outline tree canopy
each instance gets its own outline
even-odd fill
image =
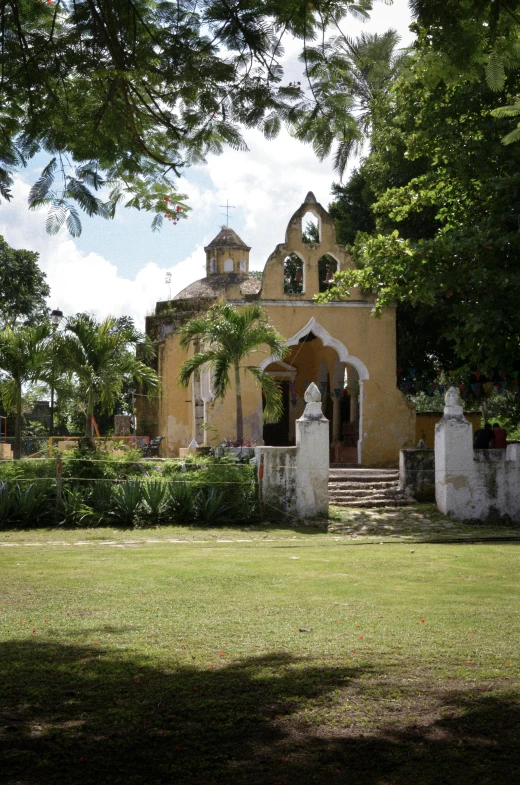
[[[135,349],[138,344],[152,351],[151,347],[143,343],[144,339],[135,329],[130,318],[116,319],[110,316],[98,323],[93,317],[87,314],[78,314],[67,319],[64,332],[60,337],[59,346],[59,355],[62,372],[73,376],[76,380],[83,398],[85,418],[85,437],[92,437],[92,416],[96,403],[100,404],[102,411],[112,412],[123,389],[125,382],[132,381],[145,387],[152,392],[158,389],[159,380],[155,371],[142,360],[136,357]]]
[[[38,266],[38,254],[27,250],[11,248],[0,235],[0,327],[8,324],[13,325],[17,320],[37,319],[45,315],[48,310],[44,300],[51,293],[45,275]]]
[[[400,363],[412,368],[414,378],[420,362],[430,379],[436,367],[459,371],[452,378],[466,378],[470,385],[481,378],[498,383],[518,370],[520,278],[518,272],[520,199],[520,146],[502,144],[509,120],[496,117],[496,105],[507,106],[519,92],[518,70],[506,68],[506,80],[502,90],[492,90],[483,79],[429,80],[432,45],[424,34],[390,92],[377,100],[370,152],[347,187],[338,187],[333,211],[350,243],[358,270],[337,275],[336,295],[345,293],[353,284],[376,293],[377,309],[397,301],[400,330]],[[356,223],[344,215],[352,202],[356,208]]]
[[[48,155],[48,163],[30,192],[30,207],[48,206],[48,230],[55,233],[64,223],[73,236],[82,231],[78,209],[109,219],[119,203],[155,212],[153,227],[158,228],[166,217],[174,221],[185,216],[188,208],[182,194],[176,192],[175,179],[191,164],[203,161],[208,152],[220,152],[225,145],[245,150],[241,128],[260,128],[269,139],[277,134],[283,121],[293,124],[312,109],[317,97],[297,83],[284,84],[282,64],[284,36],[289,35],[301,41],[304,62],[314,42],[348,15],[367,17],[373,0],[314,0],[117,0],[0,0],[0,195],[10,199],[13,169],[22,166],[40,150]]]
[[[518,39],[520,28],[520,0],[458,0],[454,3],[443,0],[410,0],[410,8],[417,20],[415,28],[419,38],[419,47],[426,43],[430,51],[425,64],[430,85],[442,79],[445,83],[454,83],[466,79],[481,81],[483,76],[490,90],[499,91],[505,88],[507,71],[520,66],[520,50]]]
[[[19,459],[21,455],[22,413],[23,387],[38,381],[50,382],[51,378],[54,350],[51,340],[51,328],[49,324],[44,322],[35,326],[28,325],[6,326],[0,332],[0,397],[6,410],[15,415],[14,459]]]

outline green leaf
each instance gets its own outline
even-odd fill
[[[54,175],[57,165],[56,157],[54,157],[49,162],[36,182],[30,190],[28,200],[30,208],[35,208],[35,207],[45,203],[48,197],[50,189],[54,181]]]
[[[494,48],[490,53],[488,62],[485,71],[486,82],[489,88],[496,92],[503,89],[505,82],[505,71],[503,62]]]

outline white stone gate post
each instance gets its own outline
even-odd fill
[[[435,492],[437,508],[442,512],[460,519],[472,517],[473,502],[471,489],[473,470],[472,425],[464,416],[459,394],[455,387],[451,387],[446,394],[443,418],[435,427]]]
[[[320,515],[327,515],[329,503],[328,483],[329,479],[329,422],[323,415],[321,403],[321,393],[315,384],[311,382],[306,391],[304,397],[306,405],[303,415],[296,422],[296,504],[298,517],[305,519]]]

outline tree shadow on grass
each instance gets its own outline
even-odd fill
[[[434,785],[439,782],[454,785],[510,785],[520,764],[520,705],[513,695],[478,694],[471,688],[439,692],[420,725],[405,717],[401,723],[390,722],[380,693],[365,690],[373,720],[367,731],[358,721],[367,707],[358,702],[365,693],[364,680],[379,673],[373,666],[322,667],[280,652],[205,669],[189,664],[174,664],[159,669],[140,657],[89,646],[64,646],[48,643],[10,641],[0,645],[1,680],[0,729],[0,781],[9,785],[91,785],[108,781],[117,785],[225,785],[304,785],[308,783],[382,785]],[[320,707],[319,720],[305,722],[305,709]]]

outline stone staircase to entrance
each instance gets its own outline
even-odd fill
[[[415,500],[399,488],[399,473],[397,469],[375,469],[345,466],[340,464],[331,464],[329,474],[329,503],[336,506],[362,508],[393,506],[405,506],[415,503]]]

